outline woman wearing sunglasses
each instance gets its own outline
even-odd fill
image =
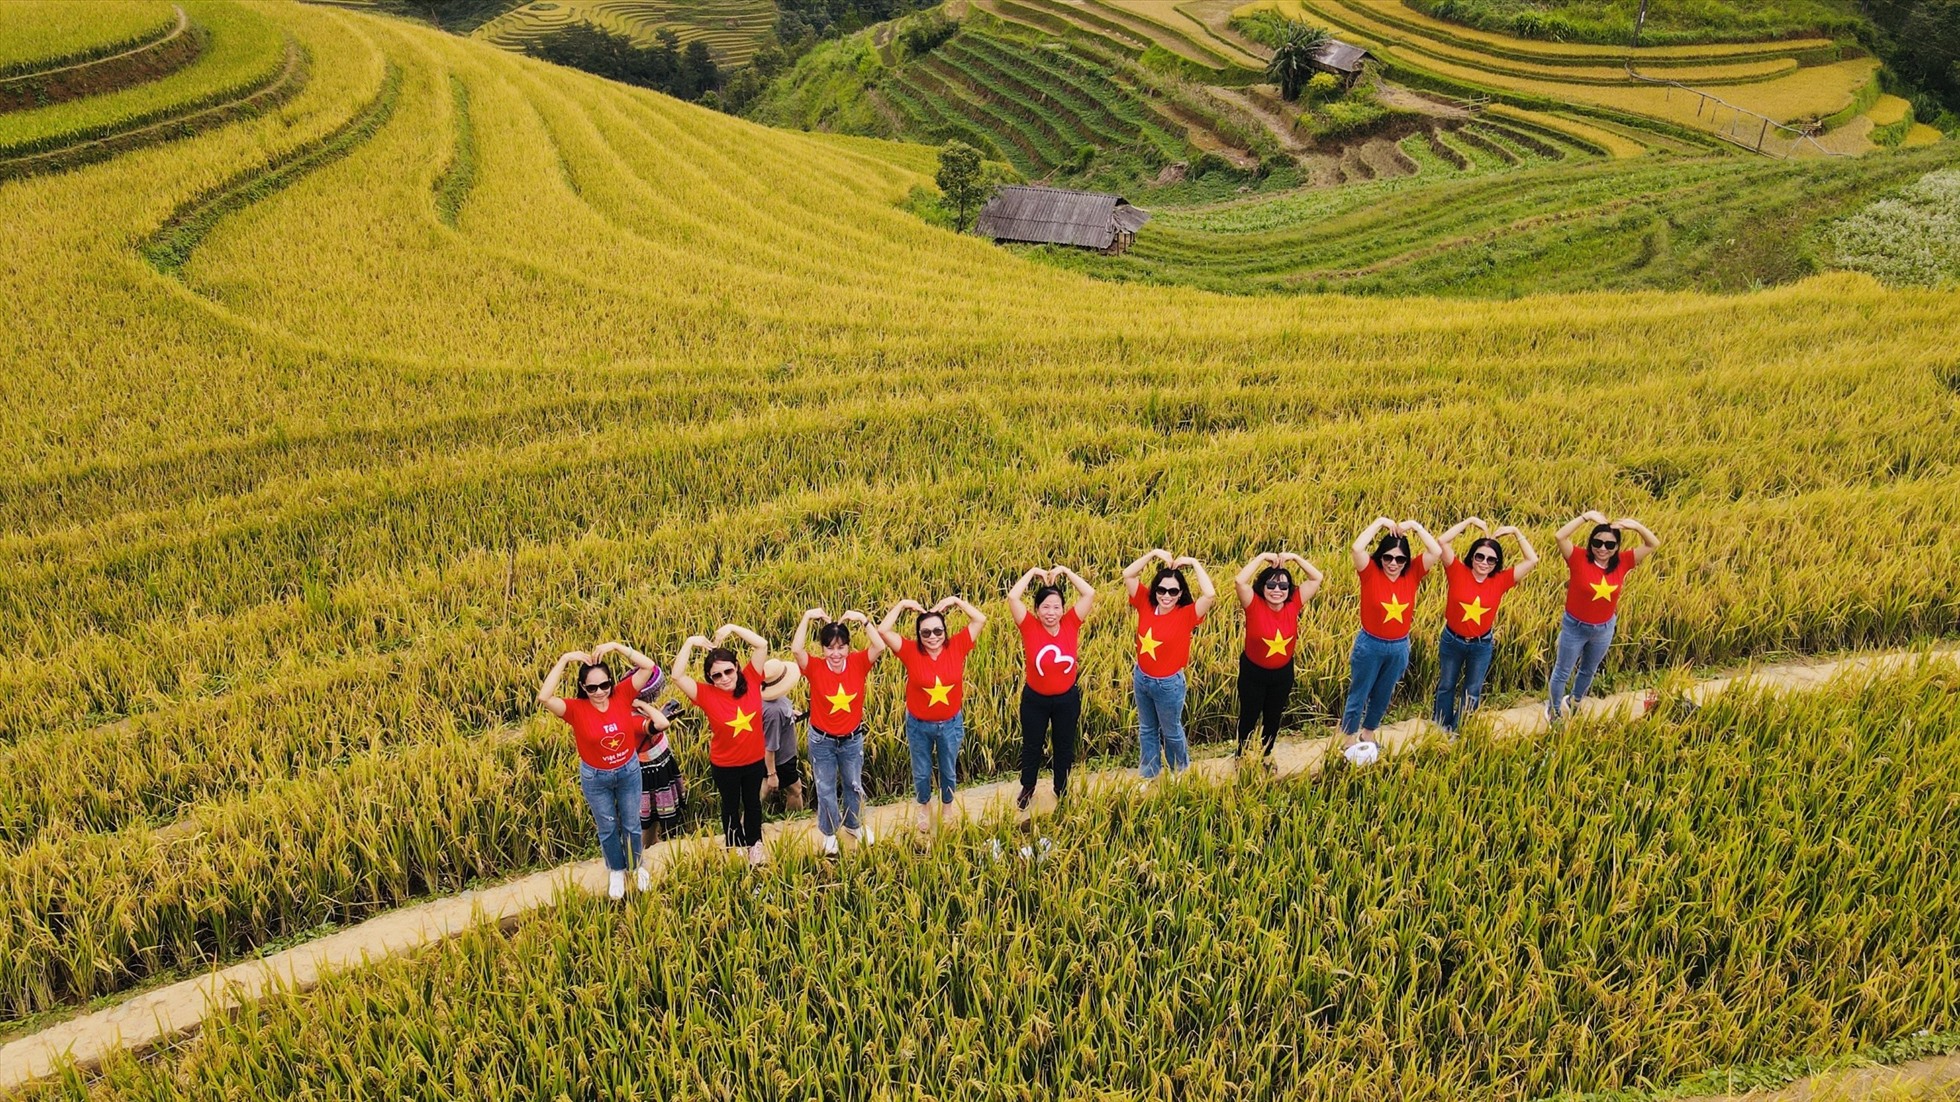
[[[1081,626],[1093,610],[1095,590],[1070,568],[1058,565],[1051,568],[1032,568],[1021,576],[1007,594],[1007,605],[1023,641],[1025,678],[1019,706],[1023,735],[1021,758],[1021,788],[1016,801],[1017,809],[1026,810],[1032,800],[1051,728],[1053,741],[1053,787],[1058,802],[1066,795],[1068,776],[1074,762],[1082,705],[1078,681]],[[1040,581],[1031,609],[1025,598],[1029,585]],[[1077,598],[1070,604],[1062,584],[1072,585]]]
[[[670,671],[673,684],[706,715],[710,729],[709,757],[712,777],[717,788],[726,845],[745,853],[751,865],[759,865],[766,859],[761,843],[762,814],[761,791],[767,774],[762,710],[769,646],[759,634],[733,623],[720,627],[712,640],[697,634],[686,639]],[[703,661],[703,681],[698,682],[688,674],[696,649],[709,648]],[[749,647],[747,665],[741,665],[735,652],[722,644],[732,635]],[[790,682],[786,679],[781,691],[787,692]]]
[[[1305,558],[1289,552],[1256,554],[1235,577],[1235,591],[1245,615],[1245,645],[1240,657],[1238,741],[1237,753],[1243,755],[1250,732],[1263,725],[1263,754],[1272,754],[1294,683],[1293,659],[1298,650],[1299,622],[1305,603],[1315,596],[1324,580],[1321,571]],[[1296,565],[1305,581],[1297,585],[1286,563]]]
[[[650,871],[639,865],[641,773],[637,758],[639,737],[647,722],[632,710],[637,691],[648,683],[658,667],[650,657],[617,641],[601,644],[589,653],[569,652],[561,657],[538,689],[538,706],[571,725],[579,757],[580,788],[592,815],[608,871],[608,897],[618,901],[626,892],[625,870],[637,866],[637,888],[643,892],[649,887]],[[622,655],[635,668],[627,681],[631,689],[618,687],[605,659],[612,654]],[[572,664],[578,665],[578,677],[571,700],[557,695],[562,678]]]
[[[957,783],[956,759],[965,734],[962,709],[966,659],[979,638],[987,618],[963,598],[949,596],[928,610],[909,598],[894,605],[878,628],[879,635],[905,668],[907,681],[905,726],[917,799],[917,826],[922,832],[932,829],[930,812],[936,767],[941,801],[938,816],[942,822]],[[902,638],[894,629],[900,615],[909,610],[917,613],[916,641]],[[955,607],[967,617],[967,627],[950,634],[943,612]]]
[[[1438,645],[1438,684],[1432,711],[1433,721],[1447,731],[1455,732],[1463,715],[1477,709],[1494,653],[1496,614],[1503,596],[1537,566],[1540,558],[1522,532],[1512,525],[1490,530],[1485,521],[1473,515],[1448,530],[1439,538],[1448,587],[1444,624]],[[1472,527],[1486,533],[1473,542],[1466,557],[1459,560],[1452,543]],[[1520,547],[1523,560],[1506,570],[1501,539],[1514,536]]]
[[[1443,556],[1440,544],[1419,522],[1379,517],[1358,536],[1351,549],[1360,587],[1359,628],[1351,655],[1351,683],[1339,725],[1352,761],[1364,764],[1377,756],[1374,737],[1410,657],[1409,638],[1420,580]],[[1426,551],[1418,557],[1411,552],[1410,533],[1421,539]],[[1367,545],[1379,538],[1372,553]]]
[[[1566,603],[1549,687],[1548,714],[1555,722],[1584,699],[1610,645],[1616,629],[1617,609],[1626,574],[1659,546],[1659,539],[1638,521],[1630,517],[1611,522],[1599,511],[1590,511],[1569,521],[1557,534],[1559,550],[1569,569]],[[1572,536],[1588,521],[1594,525],[1584,548],[1575,547]],[[1637,546],[1622,550],[1623,532],[1637,533],[1642,542]],[[1565,694],[1569,679],[1573,688],[1570,696]]]
[[[1152,549],[1127,567],[1122,574],[1131,605],[1137,610],[1133,691],[1139,722],[1141,776],[1146,780],[1156,777],[1166,764],[1173,773],[1184,771],[1190,763],[1183,719],[1188,687],[1185,673],[1194,631],[1215,603],[1214,585],[1200,562],[1192,557],[1174,557],[1164,549]],[[1146,591],[1141,575],[1153,560],[1160,563]],[[1188,567],[1198,581],[1199,592],[1194,596],[1182,570]]]

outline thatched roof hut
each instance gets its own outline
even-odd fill
[[[1013,185],[1000,188],[980,212],[975,231],[998,242],[1049,243],[1094,249],[1110,253],[1122,253],[1134,240],[1136,232],[1152,216],[1117,195],[1038,186]]]

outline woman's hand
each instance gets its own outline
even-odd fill
[[[858,610],[848,610],[840,617],[840,622],[868,625],[870,621],[866,613]]]

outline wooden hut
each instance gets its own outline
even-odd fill
[[[1330,73],[1340,79],[1344,88],[1351,88],[1363,71],[1363,63],[1372,56],[1364,49],[1331,38],[1326,40],[1313,50],[1308,59],[1309,64],[1317,71]]]
[[[1152,216],[1118,195],[1038,186],[1013,185],[1001,187],[980,211],[975,231],[998,242],[1060,244],[1118,254],[1130,247],[1139,228]]]

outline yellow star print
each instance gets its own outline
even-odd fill
[[[1154,657],[1157,648],[1161,645],[1161,641],[1155,639],[1152,629],[1147,629],[1144,633],[1138,636],[1137,647],[1140,655],[1146,657]]]
[[[1265,657],[1284,656],[1291,639],[1276,630],[1272,638],[1262,640],[1267,648]]]
[[[1595,600],[1611,600],[1618,586],[1606,582],[1602,580],[1591,584]]]
[[[848,712],[857,695],[845,692],[840,685],[834,694],[824,699],[831,705],[832,714]]]
[[[1405,614],[1410,605],[1392,599],[1388,602],[1381,602],[1384,622],[1395,621],[1406,623]]]
[[[928,705],[950,705],[950,694],[953,687],[945,684],[939,676],[935,675],[934,685],[924,688],[929,698]]]
[[[731,731],[738,733],[750,733],[752,729],[752,722],[756,712],[745,712],[738,710],[730,724]]]
[[[1483,616],[1491,610],[1484,608],[1481,604],[1480,597],[1475,597],[1472,602],[1464,603],[1459,601],[1463,619],[1472,624],[1481,626]]]

